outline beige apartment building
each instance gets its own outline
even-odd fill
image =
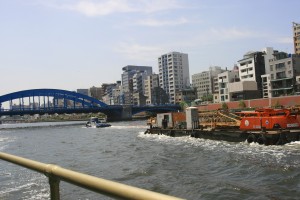
[[[300,54],[300,24],[298,23],[293,22],[293,36],[294,46],[294,50],[295,54]]]

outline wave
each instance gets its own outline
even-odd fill
[[[34,172],[29,171],[24,175],[20,177],[19,176],[23,173],[18,174],[19,180],[15,181],[11,176],[12,172],[2,172],[1,176],[6,176],[11,178],[1,182],[2,186],[6,185],[5,186],[0,188],[0,199],[6,199],[6,197],[13,197],[16,199],[48,199],[50,195],[49,190],[48,178],[41,174]]]
[[[300,167],[300,160],[298,159],[300,155],[300,141],[289,143],[281,146],[271,145],[270,146],[260,145],[257,143],[247,143],[247,141],[241,142],[229,142],[221,140],[212,140],[208,139],[196,138],[188,136],[178,137],[171,137],[163,135],[149,134],[145,134],[142,132],[138,132],[138,137],[152,141],[165,144],[182,146],[184,148],[199,148],[199,151],[204,152],[208,152],[208,154],[221,154],[225,153],[235,155],[231,157],[237,161],[241,159],[245,159],[250,161],[254,161],[259,164],[264,165],[275,165],[283,168],[288,169],[292,167]]]
[[[113,125],[109,128],[120,129],[146,129],[147,127],[148,126],[140,125],[135,125],[127,126],[117,125]]]
[[[14,185],[17,183],[11,183],[12,187],[8,187],[2,188],[4,189],[0,191],[0,197],[5,198],[7,194],[10,194],[24,190],[27,192],[23,192],[22,197],[22,199],[30,199],[34,200],[41,199],[45,199],[49,198],[50,194],[48,189],[46,189],[46,185],[44,189],[39,189],[38,184],[33,182],[29,182],[18,186]],[[36,188],[37,189],[32,189],[32,188]]]
[[[9,143],[13,142],[13,140],[14,142],[16,138],[14,137],[4,137],[0,135],[0,151],[2,151],[8,147]]]
[[[68,126],[81,125],[86,123],[82,121],[68,121],[66,122],[46,122],[28,123],[10,124],[3,124],[0,126],[0,130],[8,130],[19,129],[36,128],[51,127]]]

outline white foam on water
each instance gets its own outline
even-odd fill
[[[4,137],[0,137],[0,142],[3,142],[8,139]]]
[[[4,150],[5,149],[6,149],[9,144],[10,143],[14,141],[15,141],[16,138],[12,137],[2,136],[0,134],[0,151]]]
[[[62,121],[60,122],[45,122],[27,123],[19,123],[7,124],[3,124],[1,125],[0,130],[3,129],[13,129],[30,128],[35,128],[50,127],[67,126],[80,125],[84,123],[83,121]]]
[[[15,182],[16,181],[10,181],[6,186],[1,188],[0,191],[0,198],[14,193],[19,194],[21,193],[22,195],[21,199],[33,199],[31,200],[40,199],[48,199],[50,196],[50,188],[46,177],[42,175],[37,173],[32,173],[34,174],[25,174],[27,175],[21,177],[19,181]],[[7,172],[2,173],[6,176],[10,177],[12,173],[8,172]]]
[[[260,145],[257,143],[247,143],[247,141],[241,142],[229,142],[221,140],[213,140],[200,138],[196,138],[188,136],[180,137],[171,137],[163,135],[149,134],[144,134],[143,132],[139,132],[138,137],[142,138],[156,142],[174,145],[180,145],[186,148],[200,148],[204,151],[208,151],[216,153],[219,152],[225,152],[229,154],[237,155],[237,159],[241,159],[244,158],[252,160],[258,160],[267,165],[269,163],[274,163],[286,167],[296,166],[300,165],[300,161],[294,160],[291,162],[288,158],[292,156],[300,156],[300,143],[299,141],[286,144],[281,146],[271,145],[270,146]]]
[[[143,129],[143,130],[147,128],[147,126],[139,125],[135,126],[137,125],[133,126],[135,125],[131,126],[123,126],[117,125],[113,125],[110,127],[106,127],[106,128],[121,129]]]
[[[0,195],[6,194],[22,190],[23,189],[29,188],[34,185],[37,185],[34,183],[25,183],[27,184],[19,185],[19,186],[3,188],[4,189],[0,191]],[[17,183],[12,183],[12,185],[14,185]]]
[[[26,192],[23,193],[24,195],[22,199],[31,200],[38,200],[49,199],[50,195],[49,189],[42,189],[40,190],[30,190]]]

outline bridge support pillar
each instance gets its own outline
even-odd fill
[[[132,106],[130,105],[123,105],[122,108],[119,113],[117,113],[112,115],[106,116],[108,117],[107,120],[110,121],[121,121],[132,120]]]
[[[126,106],[127,105],[123,106],[122,113],[122,120],[132,120],[132,106],[131,105],[129,106],[130,105]]]

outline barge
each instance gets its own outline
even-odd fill
[[[291,142],[300,140],[300,126],[298,113],[290,109],[260,109],[253,111],[248,111],[233,113],[225,112],[220,110],[212,112],[204,112],[198,113],[198,109],[194,107],[186,108],[186,112],[170,113],[160,113],[154,118],[150,118],[147,123],[150,127],[145,132],[145,134],[162,134],[173,137],[184,136],[189,136],[197,138],[220,140],[224,140],[232,142],[240,142],[247,141],[248,143],[257,142],[258,144],[271,145],[282,145]]]

